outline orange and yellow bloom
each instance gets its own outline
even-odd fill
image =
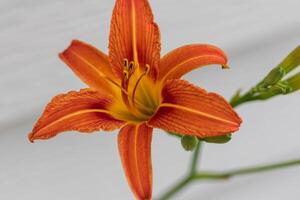
[[[154,23],[152,12],[147,0],[116,0],[111,21],[108,55],[85,43],[77,40],[72,41],[71,45],[63,52],[58,55],[88,87],[79,91],[74,91],[54,97],[45,109],[29,136],[30,142],[39,139],[49,139],[62,132],[74,130],[87,133],[101,130],[110,131],[120,128],[118,139],[119,152],[127,180],[136,198],[142,200],[151,199],[152,191],[151,141],[153,128],[157,128],[185,135],[191,135],[199,137],[218,136],[237,131],[241,123],[241,119],[224,98],[214,93],[210,93],[179,78],[190,71],[199,67],[211,64],[218,64],[223,67],[227,67],[227,59],[225,53],[217,47],[210,45],[197,44],[187,45],[176,49],[161,58],[160,53],[160,35],[158,26]]]

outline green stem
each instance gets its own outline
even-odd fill
[[[198,145],[197,145],[193,155],[192,161],[191,165],[190,172],[191,175],[195,174],[196,170],[197,172],[197,167],[199,159],[199,154],[201,147],[201,141],[199,141]]]
[[[300,159],[295,159],[297,160],[292,160],[283,162],[270,164],[259,166],[250,167],[242,168],[234,170],[231,170],[223,172],[204,172],[204,171],[196,173],[193,178],[196,179],[225,179],[240,175],[245,175],[262,172],[279,169],[282,168],[289,167],[300,164]]]
[[[260,166],[248,167],[222,172],[215,172],[203,171],[192,174],[190,174],[185,177],[174,186],[160,198],[157,200],[167,200],[171,197],[177,193],[190,183],[193,181],[210,180],[225,180],[231,178],[235,176],[247,175],[257,173],[265,172],[267,171],[274,170],[287,167],[291,167],[295,165],[299,165],[300,163],[300,159],[294,159],[296,160],[292,160],[283,162],[264,165]]]
[[[165,200],[169,199],[173,196],[192,181],[194,179],[195,175],[197,172],[197,168],[201,146],[201,142],[199,141],[193,153],[193,155],[190,169],[188,174],[184,177],[175,185],[168,191],[159,198],[158,200]]]
[[[253,88],[248,91],[248,92],[241,96],[237,99],[232,99],[230,102],[231,106],[233,107],[237,107],[237,106],[242,104],[246,102],[252,101],[254,100],[253,96],[253,92],[254,88]]]
[[[167,200],[169,199],[177,193],[183,188],[187,185],[193,180],[193,176],[189,175],[183,178],[175,185],[168,191],[159,198],[156,200]]]

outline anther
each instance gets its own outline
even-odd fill
[[[133,72],[135,67],[135,63],[132,61],[131,61],[128,66],[128,70],[129,72]]]
[[[128,80],[129,76],[128,72],[129,71],[125,70],[123,72],[125,79],[126,80]]]
[[[145,66],[145,74],[148,74],[150,70],[150,66],[151,65],[147,64]]]
[[[123,62],[123,66],[126,70],[128,67],[128,59],[124,59]]]
[[[230,68],[229,65],[225,64],[221,66],[223,70],[224,69],[229,69]]]

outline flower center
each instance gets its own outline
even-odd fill
[[[128,59],[124,59],[123,68],[123,77],[121,81],[121,99],[124,106],[120,106],[114,110],[119,114],[119,118],[123,120],[135,122],[147,121],[154,113],[159,103],[159,99],[157,87],[153,80],[148,77],[148,74],[150,70],[150,65],[146,64],[143,69],[139,65],[139,63],[132,61],[129,62]]]

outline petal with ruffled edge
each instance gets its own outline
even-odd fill
[[[204,137],[224,135],[230,132],[238,131],[241,121],[239,116],[227,102],[224,98],[214,93],[209,93],[202,89],[191,84],[186,81],[178,79],[174,79],[172,80],[168,80],[162,91],[162,102],[154,116],[149,120],[148,124],[149,126],[163,129],[167,131],[174,132],[179,134],[194,135],[200,137]]]
[[[77,40],[73,40],[70,46],[65,50],[58,55],[71,69],[78,77],[90,87],[97,90],[101,91],[105,91],[113,94],[112,89],[113,85],[119,85],[117,78],[115,77],[110,65],[109,61],[108,56],[103,53],[99,50],[90,45],[83,42]]]
[[[31,132],[28,137],[31,142],[37,139],[48,139],[53,137],[62,132],[67,131],[71,131],[75,130],[81,132],[90,132],[97,131],[101,129],[109,131],[116,129],[122,126],[124,122],[113,118],[110,112],[106,109],[112,102],[111,98],[104,95],[97,91],[93,91],[89,89],[84,89],[78,92],[73,91],[66,94],[56,95],[52,100],[46,107],[44,111]]]
[[[143,72],[146,64],[151,66],[149,74],[151,78],[156,78],[157,74],[157,69],[160,57],[160,35],[158,26],[153,22],[153,15],[149,4],[147,0],[116,0],[116,1],[112,16],[110,29],[109,50],[109,56],[114,72],[121,78],[123,75],[123,67],[124,59],[138,63]]]
[[[212,64],[218,64],[224,66],[222,67],[227,67],[227,58],[224,52],[219,48],[212,45],[202,44],[194,44],[190,45],[186,45],[173,50],[167,54],[161,59],[159,69],[159,79],[162,80],[175,79],[179,78],[190,71],[196,68]]]
[[[118,138],[118,142],[119,152],[127,180],[133,192],[138,200],[150,200],[152,195],[152,175],[151,152],[152,130],[153,129],[143,124],[134,125],[130,124],[123,127],[120,131]]]

